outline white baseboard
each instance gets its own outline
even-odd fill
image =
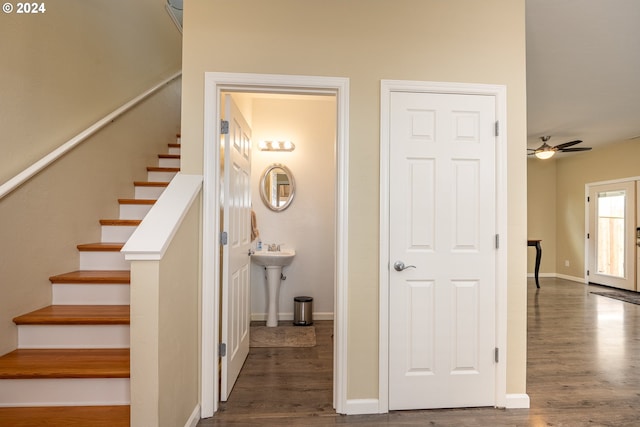
[[[585,281],[584,277],[578,277],[560,274],[558,273],[540,273],[538,278],[558,278],[577,282],[581,283],[585,283]],[[530,278],[534,278],[534,273],[527,273],[527,277]]]
[[[558,275],[555,273],[539,273],[539,278],[549,277],[554,278]],[[527,277],[530,278],[534,278],[536,274],[532,273],[527,273]]]
[[[313,320],[334,320],[334,312],[314,312],[312,315]],[[267,321],[267,313],[251,313],[251,321]],[[295,315],[291,312],[292,313],[278,313],[278,320],[283,321],[293,321]]]
[[[583,277],[579,277],[571,276],[560,274],[556,274],[557,279],[558,278],[567,280],[577,282],[584,284],[586,283],[585,278]]]
[[[185,424],[185,427],[196,427],[200,419],[200,413],[201,415],[200,406],[198,403],[194,409],[191,415]]]
[[[378,399],[352,399],[347,400],[344,413],[347,415],[355,415],[376,414],[380,413],[379,408],[379,403]],[[530,408],[530,397],[526,394],[507,394],[505,401],[505,409],[526,409]]]
[[[530,408],[530,400],[528,394],[507,394],[506,397],[505,408],[510,409],[526,409]]]
[[[346,402],[344,414],[349,415],[379,414],[379,399],[350,399]]]

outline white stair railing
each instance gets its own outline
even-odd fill
[[[183,74],[181,70],[136,97],[112,112],[75,136],[12,178],[0,185],[0,200],[10,193],[65,154],[80,144],[88,138],[129,110]]]

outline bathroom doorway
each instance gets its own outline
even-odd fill
[[[288,276],[281,288],[280,320],[287,321],[293,317],[293,295],[318,294],[318,303],[314,309],[314,319],[320,321],[333,320],[333,406],[340,414],[346,402],[346,356],[343,352],[346,347],[346,303],[347,167],[348,79],[336,78],[207,73],[205,80],[205,113],[208,118],[205,125],[205,217],[203,221],[203,258],[216,261],[203,264],[202,321],[203,356],[202,361],[202,417],[212,416],[217,409],[220,397],[218,387],[219,380],[218,361],[220,337],[220,264],[219,233],[221,221],[220,172],[222,166],[220,154],[220,101],[222,93],[233,93],[239,104],[252,105],[245,109],[248,121],[259,125],[253,131],[253,149],[257,150],[258,141],[286,138],[293,141],[299,153],[267,152],[252,155],[256,160],[251,175],[260,175],[266,164],[289,163],[298,185],[294,201],[285,212],[270,212],[262,205],[258,191],[259,176],[252,176],[253,205],[263,243],[286,244],[296,249],[296,260],[284,273]],[[264,302],[266,296],[259,266],[252,266],[252,293],[256,294],[251,310],[255,322],[265,315]],[[296,119],[304,109],[312,116],[304,133],[291,136],[273,134],[276,130],[285,131],[287,127],[282,120]],[[316,107],[326,112],[329,104],[333,126],[328,144],[326,136],[317,140],[323,122],[312,110]],[[322,252],[315,254],[326,257],[324,262],[314,261],[314,249]],[[312,164],[323,156],[330,163]],[[325,154],[312,152],[314,147]]]
[[[298,336],[315,334],[315,325],[306,331],[293,327],[294,297],[309,296],[313,298],[313,320],[333,320],[335,253],[335,180],[336,95],[308,95],[253,92],[223,92],[221,100],[225,113],[223,120],[229,123],[229,132],[222,138],[226,142],[220,156],[224,158],[223,197],[224,212],[220,230],[228,233],[228,243],[222,246],[222,343],[226,344],[227,354],[221,360],[221,401],[227,401],[250,347],[263,346],[296,346]],[[277,252],[296,251],[291,264],[283,267],[271,279],[276,285],[267,283],[266,268],[246,256],[248,251],[267,250]],[[280,321],[276,329],[262,327],[270,309],[278,315],[271,322]],[[235,210],[245,212],[240,224],[236,224]],[[254,219],[253,236],[249,228],[251,209]],[[235,177],[238,171],[247,168],[251,171]],[[231,264],[243,266],[242,271],[231,268]],[[251,149],[240,148],[250,140]],[[249,311],[250,319],[241,315]],[[247,128],[238,128],[242,122]],[[254,325],[249,329],[249,319]]]

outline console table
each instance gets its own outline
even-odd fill
[[[536,248],[535,274],[535,280],[537,289],[538,288],[540,288],[539,281],[539,271],[541,259],[542,255],[541,240],[528,240],[528,246],[532,246]]]

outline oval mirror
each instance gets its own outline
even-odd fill
[[[260,184],[260,195],[262,200],[267,207],[274,211],[281,211],[287,208],[291,203],[295,194],[295,183],[293,175],[287,167],[281,164],[272,164],[266,168],[261,177]]]

